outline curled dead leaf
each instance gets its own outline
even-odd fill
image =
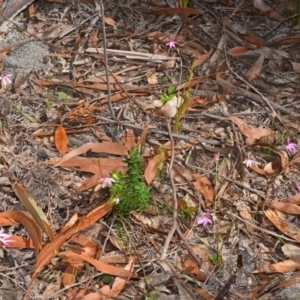
[[[214,199],[214,191],[211,183],[208,178],[204,175],[197,174],[193,174],[193,176],[196,181],[193,183],[194,187],[204,195],[206,199],[206,204],[207,208],[211,207],[212,204]]]
[[[284,214],[278,210],[277,209],[273,209],[269,208],[271,209],[264,210],[264,213],[274,226],[278,228],[281,232],[299,242],[300,242],[300,238],[299,227],[287,220]]]
[[[270,264],[259,269],[253,271],[252,273],[256,274],[258,273],[262,273],[262,272],[271,274],[272,273],[285,273],[292,272],[298,270],[300,270],[300,260],[298,259],[291,259],[273,264]]]

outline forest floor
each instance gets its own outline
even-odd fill
[[[300,23],[296,5],[300,1],[234,0],[195,1],[155,0],[144,1],[50,0],[19,0],[0,3],[1,16],[0,57],[2,66],[0,100],[0,248],[0,299],[82,299],[86,300],[125,299],[165,300],[187,299],[300,299],[300,232],[300,167]]]

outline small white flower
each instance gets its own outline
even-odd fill
[[[256,164],[256,162],[250,158],[250,153],[248,153],[248,156],[243,162],[246,166],[247,167],[249,168]]]
[[[286,151],[291,153],[295,151],[296,150],[297,150],[298,145],[295,143],[291,142],[291,141],[290,137],[287,137],[287,143],[285,147]]]
[[[109,187],[114,183],[115,183],[115,179],[108,177],[104,177],[99,180],[99,184],[100,184],[102,188]]]
[[[105,176],[99,179],[98,182],[99,182],[95,188],[94,190],[95,192],[99,190],[100,188],[111,187],[114,182],[115,184],[116,180],[113,178],[109,177],[109,175],[107,171],[105,171]]]
[[[167,46],[172,49],[174,48],[175,49],[177,44],[176,40],[175,42],[172,38],[170,38],[168,43],[166,43],[166,47]]]
[[[197,225],[201,225],[205,227],[212,224],[213,222],[211,218],[210,211],[211,210],[207,209],[205,214],[201,216],[197,216],[196,219]]]
[[[5,229],[1,228],[0,233],[0,244],[1,242],[3,246],[9,246],[9,243],[13,241],[14,240],[9,240],[9,238],[13,235],[9,234],[5,234],[4,231],[4,230]]]
[[[1,76],[0,77],[1,83],[3,88],[7,87],[6,86],[11,84],[12,82],[12,80],[13,74],[9,74],[9,73],[2,72]]]

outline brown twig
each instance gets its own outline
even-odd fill
[[[173,214],[172,218],[173,224],[165,241],[163,249],[161,255],[161,260],[164,260],[171,240],[175,232],[177,225],[177,211],[178,203],[177,198],[176,189],[173,177],[173,170],[172,172],[174,160],[175,150],[174,140],[172,135],[171,130],[170,120],[168,118],[167,123],[167,127],[170,139],[171,145],[171,157],[168,170],[169,170],[169,174],[173,195]]]
[[[108,104],[110,112],[113,118],[115,118],[115,114],[112,106],[111,95],[110,83],[109,74],[108,63],[107,50],[106,37],[105,24],[104,17],[105,19],[104,11],[103,0],[100,0],[101,14],[102,27],[103,43],[103,49],[104,61],[104,65],[105,69],[107,86],[108,98]]]
[[[265,98],[266,99],[260,92],[258,92],[259,96],[251,92],[234,85],[233,85],[219,77],[216,79],[216,83],[225,88],[231,91],[235,94],[237,95],[241,95],[251,99],[258,103],[263,105],[265,103],[264,102],[261,97]],[[272,101],[267,99],[267,100],[269,104],[277,109],[282,112],[289,115],[296,115],[291,111],[279,105]],[[252,85],[248,84],[246,80],[246,84],[250,86],[252,89]],[[258,89],[254,88],[255,92],[256,91]]]
[[[226,40],[225,38],[224,53],[226,64],[228,68],[234,76],[235,76],[241,81],[247,85],[259,95],[267,105],[270,109],[272,112],[273,116],[275,116],[282,122],[281,118],[280,117],[274,109],[269,100],[255,87],[252,84],[237,73],[234,71],[230,65],[226,49]]]
[[[222,145],[223,144],[219,141],[215,140],[209,140],[199,137],[195,137],[187,135],[182,135],[171,133],[172,138],[177,138],[193,142],[193,141],[218,146]],[[135,125],[127,122],[118,121],[109,119],[110,118],[99,116],[97,116],[97,118],[106,122],[112,123],[119,124],[123,126],[131,128],[140,130],[144,130],[144,126]],[[160,134],[166,136],[170,136],[169,132],[154,129],[149,127],[148,132],[151,133]],[[93,124],[96,125],[98,124]]]

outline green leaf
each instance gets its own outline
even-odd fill
[[[168,102],[170,100],[168,95],[164,94],[165,95],[160,95],[161,101],[164,103]]]
[[[58,92],[58,96],[60,100],[67,100],[71,97],[69,95],[62,91],[60,92]]]
[[[111,283],[112,279],[111,276],[105,274],[104,276],[103,274],[102,281],[103,283],[107,285]]]
[[[183,7],[186,8],[188,6],[189,2],[189,0],[183,0]]]
[[[167,91],[168,95],[173,94],[175,92],[176,94],[176,91],[175,86],[171,85],[172,86],[169,86]]]
[[[169,100],[170,100],[176,96],[176,93],[171,93],[173,94],[169,94]]]
[[[52,106],[52,105],[51,101],[47,98],[45,99],[45,103],[47,107],[47,108],[51,108]]]

